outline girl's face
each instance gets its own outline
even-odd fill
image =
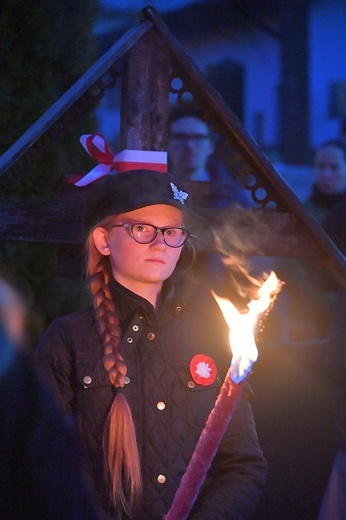
[[[94,241],[97,248],[103,255],[109,255],[114,278],[125,287],[138,294],[144,295],[146,289],[160,291],[163,283],[173,272],[181,254],[182,247],[172,248],[165,244],[163,234],[159,232],[153,242],[146,244],[137,243],[131,236],[128,227],[115,227],[107,228],[97,227],[93,233]],[[113,224],[150,224],[156,227],[183,227],[182,213],[179,209],[168,205],[152,205],[115,216]]]

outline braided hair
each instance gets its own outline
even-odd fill
[[[139,499],[142,487],[140,465],[134,424],[130,408],[122,392],[118,391],[111,407],[105,424],[103,436],[103,447],[105,466],[110,487],[110,491],[116,510],[120,518],[123,511],[131,517],[131,511]],[[104,354],[103,363],[113,387],[121,389],[124,385],[127,368],[123,358],[118,349],[121,337],[118,314],[110,290],[110,281],[113,277],[108,256],[101,255],[94,244],[92,230],[89,235],[86,245],[87,273],[94,304],[98,328],[104,347]],[[107,229],[115,217],[109,216],[93,227],[103,227]]]
[[[94,241],[94,232],[96,228],[110,229],[114,221],[114,216],[154,204],[168,204],[179,209],[185,215],[189,214],[189,204],[184,202],[188,196],[178,178],[173,175],[151,170],[142,169],[129,171],[103,179],[90,191],[86,206],[85,227],[89,231],[86,246],[86,268],[94,303],[98,329],[104,348],[103,364],[111,383],[117,390],[104,427],[103,440],[104,463],[116,512],[118,518],[124,516],[130,517],[141,496],[142,484],[139,456],[132,413],[121,390],[124,385],[127,368],[119,349],[121,334],[117,304],[110,290],[110,285],[113,275],[109,257],[98,251]],[[194,250],[186,242],[175,270],[185,270],[193,260]]]

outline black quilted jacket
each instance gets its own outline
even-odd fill
[[[162,311],[157,316],[153,308],[147,301],[115,283],[112,289],[121,313],[122,336],[121,351],[126,361],[128,381],[123,391],[132,411],[137,433],[144,487],[142,503],[134,518],[138,520],[161,520],[168,511],[176,490],[188,464],[209,413],[213,407],[220,387],[229,366],[230,358],[227,326],[210,292],[199,287],[183,300],[167,293]],[[96,328],[93,310],[88,308],[53,321],[43,337],[37,351],[39,364],[66,408],[75,416],[84,445],[91,477],[101,503],[102,519],[116,518],[105,496],[104,490],[101,440],[104,423],[117,391],[111,385],[102,363],[103,349]],[[250,392],[245,391],[234,415],[188,519],[235,519],[250,519],[260,498],[266,478],[266,463],[258,443],[251,409],[248,399]],[[197,354],[209,355],[215,361],[219,376],[212,385],[204,386],[194,383],[189,370],[190,360]]]

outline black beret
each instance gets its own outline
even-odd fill
[[[188,210],[189,203],[187,194],[179,178],[172,174],[142,169],[144,170],[135,170],[119,173],[105,177],[92,186],[87,202],[85,221],[86,230],[89,230],[99,222],[106,216],[119,214],[131,211],[151,205],[164,204],[176,207],[184,212]]]

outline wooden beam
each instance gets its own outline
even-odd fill
[[[83,244],[85,233],[83,226],[85,207],[85,201],[83,196],[78,197],[70,194],[66,194],[58,199],[44,199],[37,197],[0,197],[0,240],[56,243],[63,244]],[[263,231],[254,241],[254,252],[258,250],[264,256],[325,257],[324,253],[310,234],[301,227],[294,215],[286,213],[268,212],[260,212],[257,217],[259,225],[263,223]]]
[[[41,243],[82,244],[84,239],[83,225],[84,211],[84,200],[67,196],[56,199],[44,199],[40,197],[0,197],[0,240],[36,242]]]
[[[124,71],[122,85],[121,112],[120,149],[129,149],[161,151],[166,149],[165,144],[167,125],[167,116],[169,107],[170,72],[171,66],[170,55],[163,40],[157,31],[151,30],[146,34],[129,50],[124,61]]]

